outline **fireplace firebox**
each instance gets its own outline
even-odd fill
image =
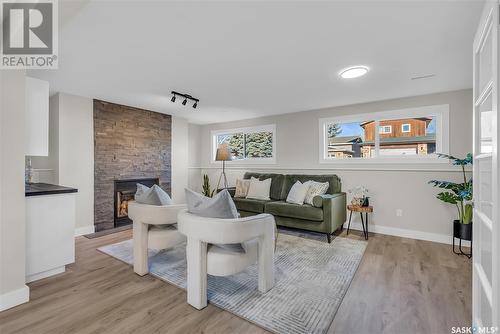
[[[152,187],[154,184],[159,185],[159,178],[140,178],[138,179],[122,179],[114,181],[114,227],[118,227],[131,224],[132,220],[128,216],[128,202],[134,200],[134,196],[137,190],[137,183],[142,184],[148,187]]]

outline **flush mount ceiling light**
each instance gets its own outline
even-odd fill
[[[171,99],[171,102],[175,103],[177,95],[178,96],[184,98],[183,102],[182,100],[182,105],[186,105],[189,99],[190,100],[194,102],[192,106],[195,110],[197,108],[199,101],[199,99],[195,98],[188,94],[184,94],[176,92],[177,91],[172,91],[171,94],[173,95]]]
[[[344,79],[348,79],[360,77],[366,74],[369,70],[370,69],[366,66],[352,66],[341,71],[339,75]]]

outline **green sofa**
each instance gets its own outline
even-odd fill
[[[244,174],[244,179],[249,179],[254,176],[260,180],[271,178],[270,201],[241,198],[233,198],[238,210],[242,217],[264,213],[272,214],[275,218],[277,225],[323,233],[327,235],[328,242],[331,242],[331,234],[338,229],[342,229],[343,224],[346,220],[346,194],[341,191],[341,180],[335,175],[289,175],[248,172]],[[329,182],[330,186],[325,195],[317,196],[313,199],[313,205],[306,204],[300,205],[285,202],[288,194],[291,188],[296,181],[304,182],[310,180],[321,182]],[[230,189],[231,194],[234,195],[234,189]]]

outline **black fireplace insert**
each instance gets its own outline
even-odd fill
[[[128,216],[128,202],[134,200],[134,196],[137,190],[137,183],[142,184],[148,187],[152,187],[154,184],[159,185],[159,178],[137,178],[135,179],[122,179],[114,181],[114,227],[118,227],[131,224],[132,220]]]

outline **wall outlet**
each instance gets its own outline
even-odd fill
[[[403,215],[403,210],[401,209],[397,209],[396,212],[396,216],[398,217],[402,217]]]

